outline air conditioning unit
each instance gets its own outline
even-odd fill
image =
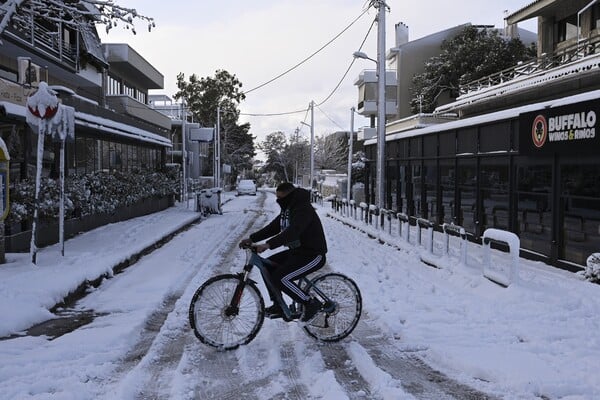
[[[31,62],[31,59],[28,57],[17,57],[18,65],[18,83],[25,85],[38,86],[41,79],[41,67]]]

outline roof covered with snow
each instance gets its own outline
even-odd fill
[[[520,114],[534,111],[545,108],[552,108],[600,98],[600,89],[588,92],[553,100],[531,104],[464,119],[459,120],[407,131],[397,132],[390,132],[386,134],[386,141],[390,141],[408,137],[412,137],[437,132],[495,122],[518,117]],[[365,141],[365,145],[375,144],[378,141],[374,138]]]

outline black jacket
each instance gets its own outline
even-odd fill
[[[272,250],[283,245],[288,247],[293,251],[308,254],[325,254],[327,250],[326,240],[321,222],[310,201],[310,191],[300,188],[296,188],[284,198],[277,201],[281,207],[281,213],[272,221],[266,226],[260,230],[250,235],[250,239],[255,242],[270,238],[267,242]]]

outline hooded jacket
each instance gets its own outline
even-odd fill
[[[278,199],[277,201],[281,208],[280,214],[266,226],[260,230],[250,235],[250,239],[255,242],[270,238],[267,242],[270,248],[274,249],[283,245],[289,247],[292,251],[308,254],[323,254],[327,252],[326,240],[321,222],[310,201],[310,191],[300,188],[296,188],[282,199]]]

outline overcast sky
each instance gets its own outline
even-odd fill
[[[137,22],[137,36],[117,26],[108,36],[101,32],[103,42],[127,43],[164,75],[166,89],[150,93],[172,95],[176,92],[176,75],[182,71],[187,78],[194,73],[200,77],[214,76],[216,70],[223,69],[237,76],[249,93],[240,107],[243,114],[274,114],[307,109],[311,100],[318,104],[331,97],[314,110],[316,136],[350,128],[350,109],[357,104],[357,88],[353,83],[363,69],[375,69],[374,62],[357,59],[337,90],[330,96],[352,62],[352,53],[359,49],[376,15],[376,10],[371,9],[353,24],[369,4],[369,0],[235,0],[190,2],[186,0],[152,1],[142,0],[117,0],[118,4],[137,9],[138,13],[153,17],[157,27],[149,33],[144,22]],[[464,23],[485,24],[504,27],[504,11],[513,12],[529,4],[531,0],[482,1],[478,0],[429,0],[415,1],[388,0],[390,11],[386,16],[386,50],[394,46],[394,27],[399,21],[409,26],[409,41]],[[308,139],[311,130],[300,122],[310,123],[310,115],[304,112],[274,117],[242,115],[241,122],[251,122],[251,133],[260,140],[267,134],[277,130],[291,135],[298,126]],[[321,48],[351,24],[343,34],[304,64],[262,88],[251,91],[288,70]],[[377,58],[377,27],[375,23],[362,49],[372,58]],[[519,25],[523,28],[536,31],[537,21],[531,20]],[[356,116],[355,128],[366,124],[364,117]]]

